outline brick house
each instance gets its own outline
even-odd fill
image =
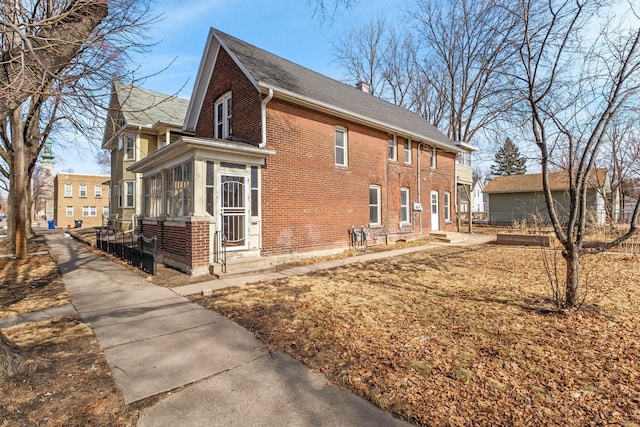
[[[158,236],[161,261],[195,274],[210,270],[223,240],[231,257],[240,257],[341,250],[350,246],[352,228],[367,227],[370,244],[420,237],[436,230],[455,231],[455,213],[457,156],[465,151],[415,113],[373,96],[366,89],[366,85],[351,87],[288,61],[217,30],[211,28],[195,83],[183,130],[194,133],[160,149],[129,167],[129,171],[143,175],[145,210],[139,226],[144,234]]]
[[[103,225],[103,220],[109,216],[109,188],[108,184],[109,176],[103,175],[92,175],[68,173],[64,172],[56,175],[54,179],[53,189],[54,209],[54,223],[57,228],[72,228],[76,226],[76,221],[81,221],[81,227],[97,227]]]

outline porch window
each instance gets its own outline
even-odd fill
[[[162,176],[161,172],[146,178],[144,180],[145,217],[158,217],[162,215]]]
[[[192,162],[187,162],[174,167],[166,171],[167,197],[167,216],[176,217],[189,216],[192,212],[192,199],[193,183]]]
[[[214,161],[206,161],[206,180],[205,184],[206,188],[206,210],[209,215],[213,216],[215,215],[214,208],[214,193],[215,189],[214,184],[215,180],[214,171]]]
[[[376,185],[370,185],[369,188],[369,198],[370,226],[381,225],[381,206],[380,199],[381,201],[380,192],[380,186]]]
[[[388,159],[394,161],[398,160],[397,159],[397,143],[395,137],[395,136],[390,134],[388,137]]]
[[[342,128],[335,128],[335,164],[338,166],[347,166],[348,162],[348,152],[347,133],[346,129]]]
[[[233,134],[232,121],[232,95],[230,91],[221,97],[216,101],[214,106],[216,127],[215,132],[215,137],[218,139],[227,139]]]
[[[451,193],[447,191],[445,192],[444,193],[444,218],[445,222],[450,222],[451,220]]]
[[[410,192],[408,188],[403,187],[400,191],[400,223],[405,224],[410,223],[409,205],[410,201]]]
[[[251,195],[250,193],[251,200],[250,211],[250,215],[255,217],[259,215],[259,193],[258,188],[259,181],[258,174],[258,166],[251,166]]]

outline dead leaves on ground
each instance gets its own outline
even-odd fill
[[[204,302],[254,331],[274,349],[286,352],[327,375],[330,381],[360,394],[383,408],[418,424],[431,425],[468,424],[549,425],[640,424],[640,321],[636,304],[640,297],[640,262],[633,256],[606,255],[585,259],[585,271],[590,271],[587,302],[591,310],[557,312],[548,300],[549,290],[538,250],[486,247],[473,249],[445,248],[373,262],[356,264],[317,273],[223,291]]]

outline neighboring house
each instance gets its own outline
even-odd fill
[[[189,101],[149,90],[117,83],[113,88],[102,147],[111,152],[111,181],[112,191],[110,195],[110,224],[113,229],[123,231],[131,229],[135,223],[135,218],[142,214],[143,195],[141,175],[128,171],[127,168],[157,150],[177,140],[182,136],[190,134],[182,131],[182,126]]]
[[[54,180],[54,201],[55,209],[53,219],[57,228],[72,228],[77,226],[88,227],[95,227],[102,226],[109,214],[109,186],[105,183],[109,181],[109,176],[103,175],[89,175],[69,173],[58,173]]]
[[[472,153],[478,149],[468,144],[459,142],[458,146],[464,150],[458,154],[458,163],[456,168],[457,198],[458,207],[457,212],[460,219],[468,219],[469,207],[473,200],[472,183],[473,185],[472,160]]]
[[[549,217],[542,187],[542,174],[526,174],[522,175],[501,176],[493,178],[484,188],[484,193],[488,195],[489,203],[488,221],[492,224],[510,224],[514,221],[533,221],[540,220],[545,223],[549,222]],[[591,185],[587,192],[587,216],[592,223],[606,224],[605,196],[611,191],[607,169],[598,169],[592,172],[590,179]],[[548,174],[549,183],[559,219],[563,221],[567,219],[569,178],[567,172],[554,172]]]
[[[55,215],[54,187],[55,169],[55,159],[52,149],[52,145],[50,141],[46,141],[41,152],[39,168],[34,171],[34,175],[31,182],[32,195],[33,199],[33,219],[53,220]]]
[[[476,180],[473,185],[472,190],[472,214],[480,214],[479,217],[488,212],[488,195],[483,192],[485,186],[484,182],[480,180]]]
[[[344,249],[352,243],[351,229],[368,228],[368,243],[392,241],[425,235],[434,230],[455,231],[456,157],[466,150],[450,142],[447,137],[416,114],[371,95],[365,85],[352,87],[309,70],[212,28],[203,55],[184,125],[185,130],[194,133],[158,150],[129,167],[129,171],[142,175],[144,180],[144,215],[139,224],[145,236],[157,236],[160,261],[194,274],[208,272],[224,242],[230,257],[242,257]]]

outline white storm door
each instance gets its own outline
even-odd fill
[[[227,250],[241,250],[248,249],[248,208],[249,204],[247,188],[248,176],[243,175],[219,174],[219,193],[218,197],[219,229],[227,243]]]
[[[431,194],[431,231],[439,231],[439,215],[438,196],[438,192],[432,189]]]

